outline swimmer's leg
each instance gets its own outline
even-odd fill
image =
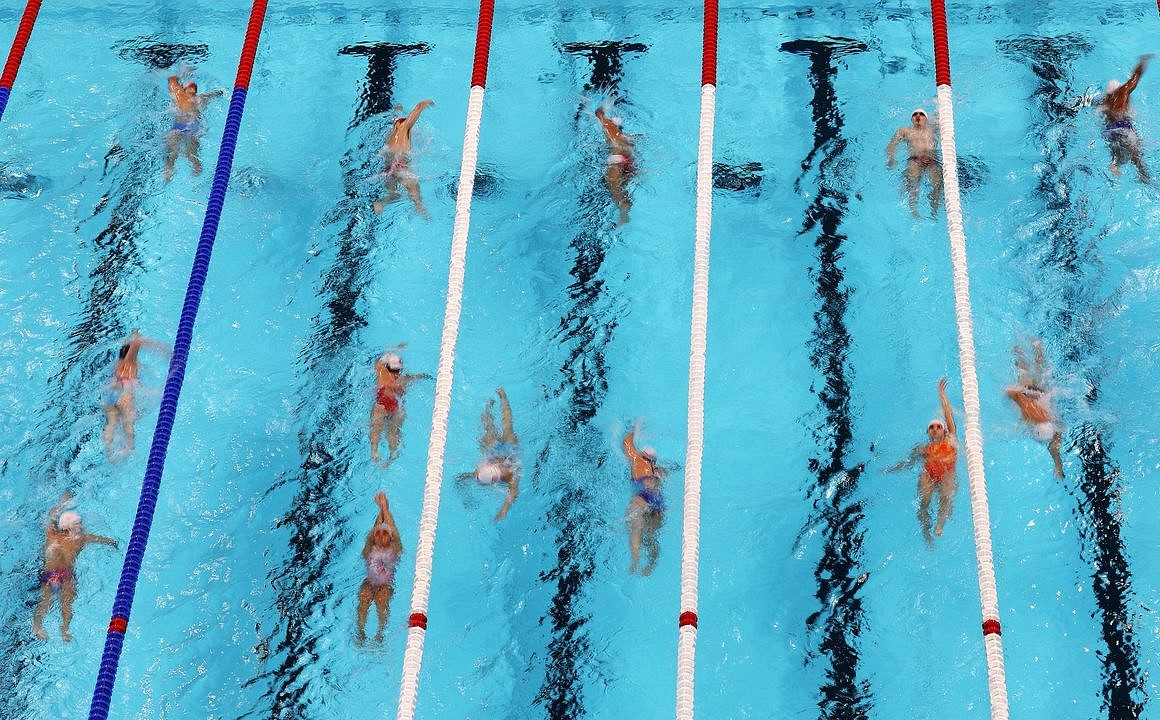
[[[938,515],[934,531],[935,536],[942,536],[945,523],[952,516],[956,486],[956,478],[954,474],[949,474],[938,484],[939,496],[939,502]]]
[[[919,195],[919,181],[922,171],[921,167],[915,160],[908,160],[907,166],[904,174],[910,210],[915,218],[920,218],[917,208],[917,204]]]
[[[106,424],[102,433],[102,438],[104,446],[106,457],[109,461],[113,461],[113,443],[115,435],[115,430],[119,421],[119,412],[116,406],[105,404],[106,420]]]
[[[53,593],[49,583],[41,583],[41,598],[34,613],[33,624],[33,632],[36,637],[43,640],[47,640],[48,636],[42,626],[43,619],[52,605]]]
[[[1054,463],[1054,471],[1056,477],[1062,479],[1064,476],[1060,451],[1062,434],[1057,430],[1048,445],[1048,449]]]
[[[378,463],[381,459],[379,448],[380,440],[385,421],[385,412],[376,400],[372,406],[371,415],[370,442],[372,460]]]
[[[134,395],[131,390],[126,390],[117,401],[120,417],[122,430],[125,436],[126,440],[122,453],[126,455],[133,452],[135,445],[135,423],[137,419],[137,414]]]
[[[426,220],[430,219],[429,215],[422,201],[420,189],[417,179],[410,177],[401,181],[407,192],[408,196],[413,203],[416,211],[420,216]]]
[[[202,171],[202,166],[199,158],[200,146],[200,140],[195,134],[187,138],[183,155],[190,161],[192,168],[192,174],[196,176],[200,175]]]
[[[943,192],[943,181],[941,167],[937,164],[932,163],[931,165],[927,166],[926,171],[930,179],[931,185],[931,189],[929,197],[932,217],[936,217],[938,208],[942,200]]]
[[[638,497],[632,497],[626,515],[626,522],[630,535],[630,549],[631,561],[629,572],[636,573],[640,558],[640,552],[643,527],[643,518],[647,509],[643,500]]]
[[[646,576],[651,574],[659,557],[660,547],[658,537],[659,530],[663,522],[664,514],[657,512],[647,512],[642,519],[643,523],[642,534],[642,541],[648,557],[647,563],[640,573]]]
[[[392,460],[396,455],[400,443],[401,435],[401,427],[404,417],[404,412],[401,407],[386,418],[386,429],[389,451],[389,456]]]
[[[382,213],[386,204],[390,204],[398,201],[401,197],[399,190],[399,179],[392,173],[387,176],[386,183],[387,195],[381,200],[375,202],[373,208],[375,213]]]
[[[356,610],[357,616],[357,623],[356,642],[361,644],[366,641],[365,628],[369,608],[372,598],[372,591],[369,580],[364,580],[358,592],[359,603]]]
[[[624,166],[620,164],[608,164],[606,168],[605,179],[614,203],[618,206],[619,212],[617,226],[625,225],[629,220],[629,212],[631,208],[632,202],[626,191],[626,185],[627,179],[624,172]]]
[[[1131,149],[1130,158],[1137,170],[1140,182],[1146,184],[1150,183],[1151,179],[1143,160],[1138,144]]]
[[[929,510],[935,483],[929,477],[925,471],[919,476],[918,491],[920,500],[918,512],[918,517],[924,538],[928,544],[933,544],[933,539],[931,535],[931,520]]]
[[[382,642],[389,613],[389,606],[393,593],[393,589],[389,586],[378,588],[374,594],[378,623],[378,630],[373,639],[377,642]]]
[[[73,614],[72,608],[76,595],[76,582],[75,578],[71,578],[62,582],[60,590],[62,623],[61,628],[61,633],[62,639],[66,642],[70,642],[72,639],[69,629]]]
[[[179,133],[172,131],[166,135],[165,144],[165,164],[163,174],[164,182],[169,182],[172,178],[174,166],[178,153],[178,143]]]

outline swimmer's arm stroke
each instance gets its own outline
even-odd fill
[[[903,460],[882,470],[883,473],[891,473],[906,470],[918,464],[924,460],[923,445],[916,445],[912,450],[909,456]]]
[[[945,377],[940,380],[939,387],[940,403],[944,414],[947,433],[953,437],[957,435],[957,431],[952,408],[946,394],[947,380]]]
[[[1137,87],[1139,79],[1142,75],[1147,64],[1152,58],[1154,54],[1147,54],[1140,57],[1136,66],[1131,76],[1120,89],[1125,94],[1130,94]]]
[[[416,123],[422,113],[426,108],[434,105],[434,100],[426,99],[418,103],[412,111],[408,114],[403,123],[408,130]]]
[[[622,442],[622,448],[624,453],[631,461],[636,459],[640,454],[634,443],[635,428],[626,434]]]
[[[508,484],[508,493],[503,504],[495,518],[497,522],[504,518],[517,497],[520,478],[520,470],[513,470],[512,479]]]
[[[109,537],[85,533],[84,538],[84,544],[95,543],[108,545],[116,549],[119,547],[118,541]]]
[[[906,128],[900,128],[894,135],[890,141],[886,149],[887,159],[887,166],[892,168],[896,164],[895,155],[897,144],[906,138]]]
[[[168,79],[168,89],[175,98],[181,93],[183,89],[179,77],[176,75],[171,75]]]

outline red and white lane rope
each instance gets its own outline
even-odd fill
[[[932,23],[936,73],[938,117],[948,234],[952,264],[955,309],[965,416],[965,443],[982,618],[982,628],[986,659],[992,720],[1007,720],[1009,714],[1004,662],[985,476],[979,400],[966,248],[957,167],[946,14],[944,0],[932,0]]]
[[[415,712],[424,645],[436,533],[453,378],[454,359],[461,312],[468,236],[490,42],[495,0],[481,0],[465,130],[452,239],[444,322],[436,380],[431,434],[429,444],[423,503],[419,524],[413,589],[397,714],[398,720],[412,720]]]
[[[692,298],[687,421],[687,439],[683,512],[682,557],[675,716],[679,720],[692,720],[694,713],[695,650],[698,622],[698,580],[700,513],[700,492],[704,437],[704,390],[705,386],[712,201],[712,171],[716,73],[718,0],[705,0],[704,15],[701,99],[696,184],[695,238]]]

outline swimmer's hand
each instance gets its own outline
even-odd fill
[[[887,167],[890,168],[894,168],[896,164],[896,158],[892,156],[890,156],[887,160]]]

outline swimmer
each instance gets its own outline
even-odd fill
[[[497,427],[494,416],[494,400],[489,400],[480,418],[484,430],[479,442],[481,458],[474,472],[459,474],[458,481],[474,479],[481,485],[490,486],[506,485],[507,489],[505,501],[495,517],[497,522],[505,518],[517,496],[521,473],[521,466],[519,458],[519,442],[513,427],[513,418],[509,400],[504,389],[500,387],[496,390],[501,406],[501,424]]]
[[[1023,422],[1028,426],[1036,440],[1046,444],[1054,464],[1055,477],[1064,478],[1060,449],[1063,429],[1052,406],[1052,392],[1048,385],[1050,371],[1047,366],[1042,343],[1038,338],[1031,338],[1033,364],[1029,365],[1022,347],[1017,345],[1014,350],[1015,363],[1019,374],[1017,382],[1006,388],[1004,393],[1017,405]]]
[[[1109,144],[1112,160],[1109,169],[1117,178],[1121,173],[1120,166],[1129,161],[1135,165],[1141,182],[1146,183],[1151,181],[1141,155],[1140,140],[1131,120],[1130,94],[1136,89],[1140,77],[1153,55],[1148,54],[1140,57],[1132,75],[1126,83],[1121,83],[1117,80],[1108,81],[1105,96],[1096,109],[1103,116],[1104,126],[1102,133]]]
[[[915,219],[920,217],[917,208],[920,181],[923,173],[929,177],[931,188],[929,199],[932,217],[936,215],[938,206],[942,195],[942,182],[941,166],[935,153],[936,139],[933,126],[929,124],[926,112],[920,108],[914,110],[911,115],[912,126],[898,129],[886,148],[888,168],[895,167],[895,150],[899,142],[907,142],[910,151],[905,172],[905,180],[909,198],[909,205]]]
[[[640,551],[643,544],[648,554],[648,561],[640,573],[646,576],[652,573],[658,558],[660,549],[657,534],[663,523],[665,508],[661,487],[666,471],[658,465],[658,457],[655,449],[648,447],[639,450],[635,444],[635,427],[623,438],[622,449],[630,464],[630,479],[634,493],[627,508],[625,520],[629,530],[631,561],[629,572],[636,573],[640,558]]]
[[[216,90],[203,94],[198,94],[198,85],[193,82],[183,83],[178,75],[168,77],[168,88],[172,98],[174,118],[171,129],[166,135],[165,146],[166,154],[163,175],[166,182],[171,181],[176,160],[180,153],[190,161],[193,175],[200,175],[202,168],[199,157],[200,137],[204,131],[201,122],[201,113],[210,100],[225,94],[224,90]]]
[[[403,396],[409,384],[417,380],[432,378],[429,374],[402,375],[403,361],[397,351],[405,346],[399,345],[395,349],[387,351],[375,361],[376,381],[376,392],[371,411],[370,443],[372,459],[376,462],[382,462],[379,450],[380,439],[385,425],[389,449],[388,464],[395,459],[401,436],[401,427],[405,413],[402,402]]]
[[[356,641],[361,645],[366,639],[365,628],[371,603],[375,603],[378,620],[378,630],[374,638],[377,643],[382,641],[394,588],[394,581],[398,562],[403,551],[399,533],[389,509],[387,498],[384,492],[378,492],[374,498],[379,510],[374,524],[367,535],[362,553],[366,568],[366,576],[358,592],[359,603],[357,609],[357,632]]]
[[[118,543],[111,538],[85,533],[80,515],[73,511],[64,510],[73,498],[72,491],[66,491],[58,503],[51,508],[47,517],[43,569],[39,577],[41,593],[41,598],[35,610],[33,621],[33,630],[36,637],[46,641],[48,637],[42,626],[43,619],[52,605],[54,596],[59,594],[62,621],[61,636],[66,643],[72,640],[69,628],[73,614],[72,609],[77,590],[75,568],[77,557],[83,548],[90,543],[101,543],[117,549]]]
[[[943,418],[932,418],[927,428],[929,442],[915,446],[909,458],[885,469],[884,472],[893,472],[910,468],[921,463],[923,468],[918,482],[919,504],[918,515],[924,538],[929,545],[933,544],[929,508],[933,494],[937,489],[939,497],[937,521],[934,528],[934,535],[942,536],[945,523],[951,517],[956,489],[956,465],[958,449],[955,424],[950,403],[946,394],[947,381],[944,377],[939,383],[939,395]]]
[[[609,154],[606,161],[605,179],[613,200],[619,208],[618,227],[628,222],[632,201],[627,192],[627,184],[636,173],[636,164],[632,137],[622,131],[622,122],[620,118],[609,118],[602,107],[597,107],[594,114],[599,121],[607,143]]]
[[[411,130],[425,108],[435,105],[432,100],[426,99],[417,104],[409,114],[402,115],[403,107],[397,104],[394,109],[398,115],[393,121],[391,130],[383,153],[387,161],[386,176],[387,196],[373,204],[374,213],[382,213],[385,205],[398,201],[401,197],[399,190],[400,184],[406,189],[408,196],[414,204],[416,212],[422,217],[429,220],[429,216],[422,202],[418,181],[419,177],[412,167],[410,155],[412,149]]]
[[[112,375],[106,386],[103,404],[106,415],[106,423],[102,436],[107,459],[112,462],[118,457],[126,456],[133,451],[135,440],[134,424],[138,416],[135,401],[135,393],[139,386],[138,371],[138,353],[142,347],[167,354],[171,352],[169,346],[143,337],[136,329],[122,343],[118,353],[118,359]],[[114,444],[116,431],[119,426],[124,437],[124,446],[115,453]]]

